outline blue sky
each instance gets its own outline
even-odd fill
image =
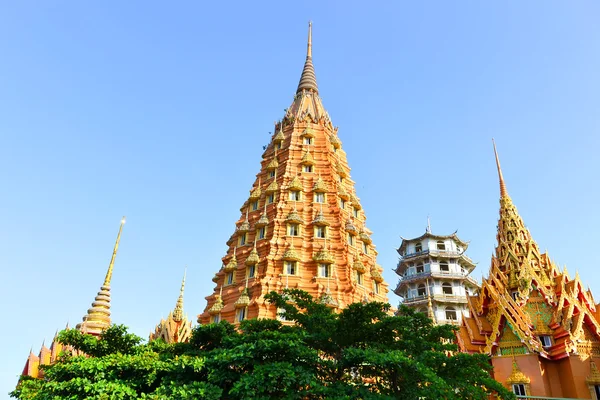
[[[388,283],[394,289],[399,236],[412,237],[422,234],[429,214],[434,233],[445,234],[455,231],[471,243],[468,253],[479,264],[473,276],[487,275],[498,215],[498,188],[491,138],[496,138],[508,190],[536,241],[555,261],[580,275],[600,297],[600,278],[592,256],[597,245],[600,157],[600,77],[600,6],[595,1],[415,2],[228,2],[126,2],[24,1],[0,3],[0,176],[3,188],[0,199],[3,338],[0,394],[13,388],[31,346],[36,350],[68,321],[74,326],[87,310],[104,277],[122,214],[127,217],[112,283],[113,321],[126,324],[143,337],[174,307],[184,266],[189,265],[185,309],[192,319],[204,308],[229,237],[259,167],[261,153],[275,122],[291,103],[305,58],[307,20],[313,20],[313,58],[322,99],[339,131]]]

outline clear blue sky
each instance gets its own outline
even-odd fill
[[[184,266],[189,265],[185,309],[192,319],[204,308],[229,237],[259,167],[261,153],[274,123],[291,103],[305,58],[307,20],[313,19],[314,62],[321,95],[342,139],[388,283],[394,289],[399,236],[412,237],[422,234],[429,214],[434,233],[446,234],[458,229],[460,237],[471,242],[468,254],[479,263],[474,276],[487,275],[498,215],[498,186],[490,138],[496,139],[509,191],[537,242],[560,264],[579,272],[600,299],[600,275],[593,255],[598,248],[600,147],[600,7],[597,1],[409,2],[370,3],[358,2],[132,2],[22,1],[0,4],[0,176],[3,189],[0,198],[1,310],[3,318],[0,398],[15,385],[31,345],[35,350],[68,322],[76,324],[88,308],[104,277],[121,216],[128,215],[112,283],[113,322],[126,324],[143,337],[174,307]]]

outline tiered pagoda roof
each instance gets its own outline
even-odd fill
[[[537,244],[526,227],[506,188],[496,149],[494,144],[500,187],[500,214],[497,233],[497,245],[491,263],[489,276],[483,280],[480,293],[468,299],[472,317],[465,319],[458,333],[459,346],[466,351],[501,356],[505,355],[538,354],[542,359],[553,360],[563,359],[573,354],[585,355],[600,354],[600,329],[598,309],[590,290],[584,288],[578,274],[572,279],[564,268],[562,272],[546,253],[541,253]]]
[[[184,314],[183,307],[185,283],[185,272],[181,284],[180,293],[173,311],[169,313],[168,317],[165,319],[161,319],[160,323],[155,327],[155,331],[150,334],[149,341],[160,339],[167,343],[180,343],[189,341],[192,331],[192,323]]]

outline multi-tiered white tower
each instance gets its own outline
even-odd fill
[[[403,299],[402,304],[415,308],[420,311],[426,313],[437,323],[460,324],[463,315],[469,315],[466,294],[472,295],[479,287],[478,283],[468,275],[474,270],[475,265],[471,259],[464,254],[469,244],[462,241],[455,233],[445,236],[433,235],[428,227],[424,235],[414,239],[403,239],[398,251],[401,258],[395,271],[399,276],[400,280],[394,292]]]

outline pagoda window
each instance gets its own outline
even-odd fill
[[[552,346],[552,344],[551,337],[547,335],[540,335],[539,338],[541,343],[544,348]]]
[[[420,242],[415,245],[415,252],[418,253],[422,251],[422,242],[421,244]]]
[[[446,247],[444,242],[442,241],[437,241],[437,250],[446,250]]]
[[[342,183],[343,183],[344,179],[343,176],[339,176],[339,182]]]
[[[305,172],[309,173],[313,172],[313,170],[312,165],[303,165],[303,172]]]
[[[301,192],[297,190],[294,190],[289,192],[289,199],[292,201],[300,201]]]
[[[269,178],[274,178],[275,176],[275,170],[271,170],[270,172],[269,170]]]
[[[256,268],[255,265],[250,265],[248,268],[248,274],[247,274],[249,279],[255,277],[255,272]]]
[[[521,383],[517,384],[514,384],[512,385],[513,393],[519,396],[526,396],[526,394],[525,385]]]
[[[419,284],[417,290],[417,296],[426,296],[426,289],[425,284]]]
[[[325,201],[325,193],[319,192],[314,194],[314,202],[319,203],[324,203]]]
[[[252,211],[256,211],[258,209],[259,205],[259,201],[258,200],[253,202],[252,203],[251,205]]]
[[[257,235],[258,239],[265,239],[266,235],[266,227],[262,227],[257,230]]]
[[[220,314],[215,314],[217,315],[212,316],[212,323],[216,323],[215,324],[220,322]]]
[[[329,264],[321,263],[318,265],[319,277],[322,277],[327,278],[331,277],[331,269]]]
[[[340,200],[339,205],[341,209],[344,209],[345,207],[346,202],[345,200],[340,198]]]
[[[380,290],[380,286],[379,282],[375,281],[373,281],[373,291],[375,294],[379,294]]]
[[[226,276],[226,281],[225,279],[226,285],[230,285],[234,283],[234,272],[229,272]]]
[[[456,310],[452,307],[447,307],[445,311],[446,320],[456,321],[457,319],[457,315]]]
[[[424,271],[424,267],[422,263],[419,263],[416,267],[416,272],[417,274],[425,272]]]
[[[310,137],[304,137],[304,139],[303,143],[306,145],[311,145],[312,143],[312,138]]]
[[[363,253],[364,252],[366,254],[368,254],[368,244],[366,242],[362,242]]]
[[[246,233],[242,233],[239,238],[239,245],[242,246],[246,244],[247,235]]]
[[[278,142],[276,145],[276,147],[278,150],[281,149],[281,142]]]
[[[315,237],[320,238],[326,238],[326,227],[324,226],[315,226],[314,230],[315,234]]]
[[[347,241],[350,246],[353,246],[354,244],[354,236],[350,233],[348,231],[347,237]]]
[[[453,293],[453,289],[451,283],[446,282],[442,284],[442,291],[444,295],[452,295]]]
[[[267,196],[267,204],[272,204],[274,201],[275,195],[276,194],[272,193]]]
[[[356,278],[357,284],[362,285],[364,281],[364,274],[358,271],[356,271]]]
[[[440,271],[445,272],[449,272],[449,266],[447,262],[440,262]]]
[[[289,224],[288,225],[288,230],[287,234],[290,236],[299,236],[300,228],[299,224],[295,223],[291,223]]]
[[[277,311],[277,320],[282,321],[287,321],[285,313],[285,309],[283,308],[278,308]]]
[[[237,322],[241,322],[246,319],[246,309],[245,307],[243,308],[239,308],[236,312],[236,320]]]
[[[600,399],[600,385],[594,385],[594,394],[596,395],[596,399]]]
[[[285,275],[296,275],[298,271],[297,270],[297,262],[295,261],[285,261],[284,266],[284,271]]]
[[[358,210],[359,212],[358,208],[354,207],[353,210],[353,216],[356,218],[358,218]]]
[[[518,293],[517,291],[513,291],[512,293],[511,291],[511,295],[514,301],[518,301]]]

